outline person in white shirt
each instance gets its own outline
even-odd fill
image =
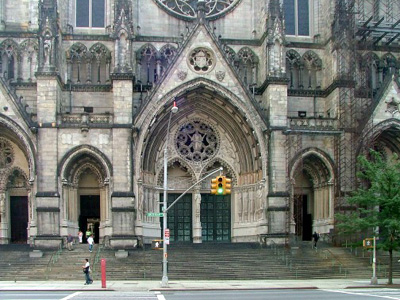
[[[93,281],[90,277],[90,264],[88,259],[85,259],[84,263],[85,263],[82,267],[83,271],[85,275],[85,281],[86,279],[85,285],[92,284],[93,282]]]
[[[89,252],[92,252],[93,247],[94,243],[94,240],[92,235],[90,235],[88,239],[87,240],[87,241],[89,245]]]

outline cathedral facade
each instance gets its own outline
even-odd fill
[[[335,212],[347,210],[345,196],[356,187],[356,157],[373,147],[385,155],[400,152],[400,80],[400,3],[393,0],[78,0],[0,0],[0,244],[27,243],[35,247],[58,247],[69,234],[76,236],[79,230],[92,230],[97,242],[113,248],[133,247],[160,237],[162,230],[162,218],[156,216],[162,208],[165,173],[167,177],[167,203],[171,204],[187,191],[169,211],[167,219],[171,242],[203,243],[208,242],[238,242],[289,243],[293,240],[309,240],[315,230],[328,242],[335,238]],[[210,194],[211,177],[203,178],[220,168],[219,174],[232,178],[232,194],[220,196]]]

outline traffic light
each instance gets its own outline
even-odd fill
[[[217,179],[217,193],[215,194],[219,195],[223,195],[224,193],[224,176],[219,176],[215,179]]]
[[[224,177],[224,195],[227,194],[231,194],[231,179],[229,178]]]
[[[211,194],[218,195],[222,195],[231,194],[231,179],[227,178],[224,176],[216,176],[218,177],[212,179],[211,182]]]
[[[213,178],[211,181],[211,194],[215,194],[213,195],[217,194],[217,180],[218,176],[217,178]]]

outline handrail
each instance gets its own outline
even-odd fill
[[[53,265],[57,262],[59,257],[62,252],[62,244],[60,244],[57,250],[53,253],[52,254],[46,267],[46,280],[50,279],[49,278],[49,275]]]
[[[341,274],[343,270],[344,272],[345,277],[347,277],[347,273],[348,273],[346,268],[344,268],[344,264],[341,262],[339,258],[328,249],[325,249],[321,251],[325,254],[325,259],[328,259],[328,254],[329,254],[332,260],[332,267],[334,267],[336,263],[337,264],[339,265],[339,273]]]
[[[93,264],[92,272],[95,272],[96,268],[96,264],[99,262],[100,258],[101,249],[104,247],[105,242],[104,240],[102,244],[99,244],[98,248],[97,248]]]

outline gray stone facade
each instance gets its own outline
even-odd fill
[[[382,0],[377,7],[372,0],[332,1],[309,1],[307,34],[285,34],[294,21],[285,19],[286,1],[272,0],[186,1],[186,10],[159,0],[105,0],[100,27],[95,27],[95,16],[89,15],[88,26],[78,27],[77,1],[25,0],[21,1],[3,0],[0,8],[0,244],[23,242],[41,248],[58,246],[69,233],[76,236],[79,230],[92,229],[97,242],[113,248],[131,248],[161,237],[161,218],[149,216],[150,212],[159,212],[163,189],[164,149],[168,150],[168,202],[173,200],[213,170],[223,166],[222,174],[232,179],[232,194],[225,196],[210,196],[210,178],[194,186],[176,207],[167,220],[174,241],[199,243],[209,241],[288,243],[295,240],[308,240],[315,230],[329,242],[335,238],[335,212],[348,209],[344,196],[355,187],[356,157],[373,147],[386,155],[399,152],[400,54],[400,5],[394,0]],[[176,114],[170,113],[173,104],[180,108]]]

